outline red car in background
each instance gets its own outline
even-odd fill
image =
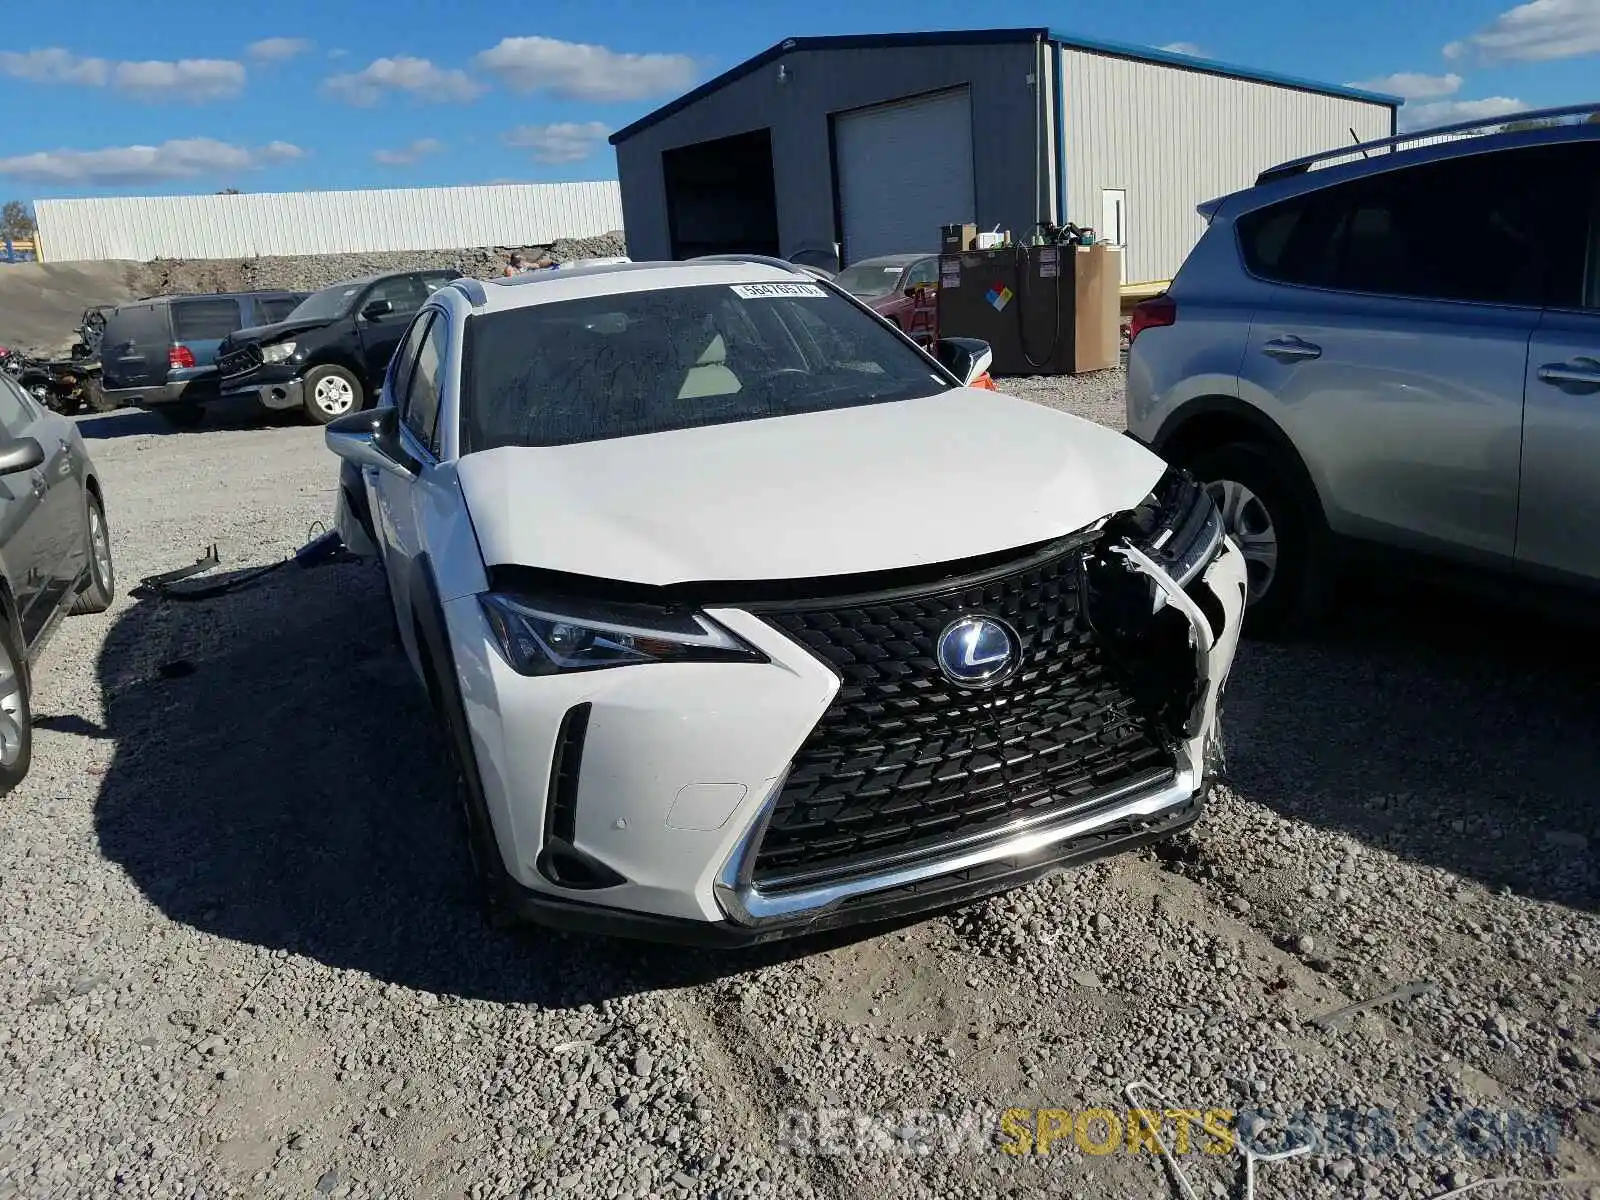
[[[902,253],[869,258],[852,264],[836,276],[833,282],[861,300],[914,338],[931,340],[936,336],[934,295],[938,284],[938,255],[929,253]],[[919,304],[917,289],[927,289]]]

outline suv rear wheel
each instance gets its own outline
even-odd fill
[[[1301,631],[1319,617],[1326,603],[1328,583],[1323,533],[1314,502],[1308,500],[1300,483],[1259,443],[1238,442],[1201,450],[1184,464],[1208,487],[1230,535],[1245,558],[1248,578],[1246,629],[1257,636],[1284,637]]]

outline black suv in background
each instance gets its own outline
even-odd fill
[[[223,340],[241,328],[282,321],[309,293],[284,291],[256,292],[150,298],[117,306],[106,317],[99,344],[104,394],[111,406],[136,406],[160,413],[176,426],[194,425],[201,417],[203,401],[217,396],[216,354]]]
[[[383,274],[349,281],[313,293],[279,323],[236,331],[218,350],[220,387],[223,397],[250,396],[269,409],[301,409],[314,423],[325,424],[342,415],[365,407],[370,396],[375,396],[392,355],[411,318],[433,292],[462,275],[455,269]]]

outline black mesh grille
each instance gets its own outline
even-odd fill
[[[1016,818],[1092,806],[1109,788],[1173,768],[1173,756],[1135,705],[1096,640],[1082,607],[1082,550],[942,592],[765,612],[763,618],[809,649],[842,677],[841,691],[797,754],[757,854],[753,878],[778,885],[866,869],[888,857],[930,852],[953,837],[977,834]],[[969,613],[999,618],[1013,626],[1020,643],[1020,666],[1009,678],[989,689],[972,690],[951,685],[935,664],[936,641],[951,621]]]
[[[224,378],[233,377],[249,373],[262,365],[263,360],[260,348],[253,343],[231,350],[219,357],[218,364],[219,375]]]

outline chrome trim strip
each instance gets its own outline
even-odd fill
[[[720,907],[731,922],[745,926],[782,923],[820,915],[855,897],[908,885],[1014,857],[1031,855],[1131,818],[1149,818],[1190,802],[1201,786],[1192,769],[1184,767],[1165,786],[1083,816],[1039,827],[1037,818],[1021,822],[982,845],[962,853],[925,860],[892,870],[778,894],[765,894],[749,879],[748,869],[778,792],[773,789],[713,887]]]

